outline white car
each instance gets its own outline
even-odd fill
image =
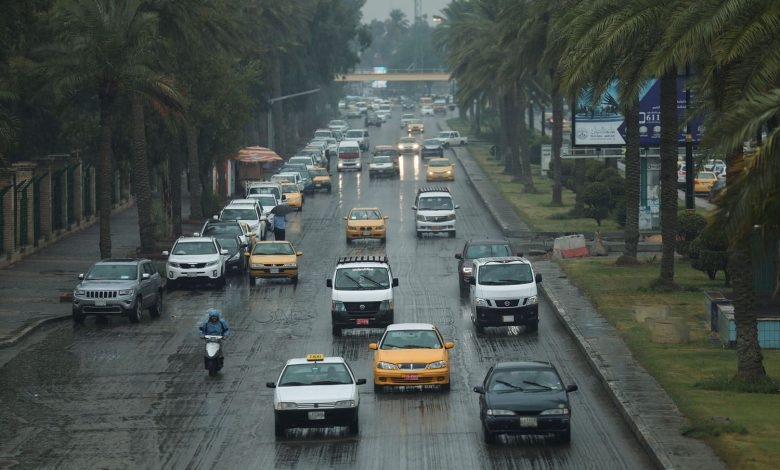
[[[424,106],[420,108],[420,112],[421,116],[433,116],[435,115],[433,107],[429,106]]]
[[[214,237],[179,237],[170,251],[162,251],[163,255],[168,257],[166,264],[167,289],[171,289],[181,282],[192,280],[198,280],[215,281],[217,285],[224,286],[226,282],[225,263],[229,256],[228,250],[221,247]]]
[[[274,389],[273,406],[274,412],[275,434],[277,438],[282,438],[288,428],[300,427],[307,428],[318,427],[347,426],[349,434],[356,435],[359,431],[359,407],[360,399],[357,386],[367,383],[365,379],[356,379],[349,365],[340,357],[326,357],[322,354],[310,354],[303,358],[297,358],[288,360],[277,381],[267,383],[267,387]]]

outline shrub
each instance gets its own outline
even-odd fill
[[[586,184],[583,191],[582,200],[585,206],[585,212],[587,216],[594,219],[599,227],[601,225],[601,221],[608,217],[615,203],[608,185],[602,182],[592,182]]]
[[[707,222],[705,217],[693,211],[683,211],[678,214],[677,235],[676,251],[681,255],[688,256],[691,242],[698,237],[705,227]]]
[[[701,232],[689,245],[688,254],[693,268],[707,273],[709,279],[714,280],[716,276],[717,271],[722,270],[725,275],[725,286],[730,285],[730,272],[728,268],[728,241],[722,231],[715,228],[709,228]]]

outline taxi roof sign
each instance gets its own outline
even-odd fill
[[[309,361],[323,361],[325,358],[324,354],[319,353],[317,354],[307,354],[306,356],[306,360]]]

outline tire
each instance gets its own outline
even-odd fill
[[[86,315],[80,313],[74,310],[73,312],[72,310],[72,317],[74,324],[82,325],[84,323]]]
[[[299,279],[297,275],[291,278],[291,282],[294,284],[297,284],[298,283],[298,279]]]
[[[449,382],[440,386],[440,388],[442,392],[450,392],[451,388],[451,385]]]
[[[469,284],[467,284],[459,280],[459,289],[461,296],[466,296],[469,292]]]
[[[346,243],[349,245],[351,243],[351,239],[348,237],[346,237]]]
[[[454,230],[450,232],[449,232],[448,236],[450,237],[448,238],[456,238],[456,231]]]
[[[564,444],[570,443],[571,439],[571,431],[568,427],[565,431],[557,435],[556,438],[557,442]]]
[[[130,323],[140,323],[142,316],[142,299],[139,297],[136,299],[134,307],[127,313]]]
[[[213,362],[209,364],[208,373],[209,377],[213,377],[217,375],[219,368],[217,364]]]
[[[255,286],[256,284],[256,278],[251,276],[249,276],[249,282],[250,286]]]
[[[217,286],[220,287],[225,287],[227,282],[226,276],[227,275],[223,272],[221,276],[218,278],[217,279]]]
[[[378,383],[374,383],[374,393],[377,394],[381,394],[385,392],[386,390],[386,386],[377,384]]]
[[[166,289],[166,291],[170,292],[174,290],[176,287],[176,282],[172,280],[167,280],[165,285]]]
[[[332,335],[335,336],[339,337],[342,336],[342,329],[340,326],[336,325],[332,325]]]
[[[357,414],[357,410],[356,409],[355,414],[355,415],[352,422],[350,422],[349,426],[348,431],[350,435],[357,435],[359,432],[359,423]]]
[[[386,237],[384,237],[380,239],[380,243],[385,244],[386,242]]]
[[[526,332],[529,333],[536,333],[538,330],[538,319],[536,322],[530,323],[525,326]]]
[[[275,420],[275,437],[278,439],[285,437],[285,434],[286,430],[285,426],[281,424],[278,420]]]
[[[488,444],[494,444],[496,440],[496,438],[495,434],[491,432],[484,426],[483,427],[483,438],[485,443]]]
[[[476,331],[479,334],[483,334],[484,332],[484,326],[483,326],[479,324],[475,321],[473,321]]]
[[[330,187],[332,186],[328,186],[327,189],[327,193],[331,193],[332,188]]]
[[[162,290],[157,292],[157,297],[154,305],[149,308],[149,313],[152,318],[156,318],[160,317],[163,311],[163,295]]]
[[[423,238],[422,237],[422,232],[420,231],[416,231],[416,237],[419,239]]]

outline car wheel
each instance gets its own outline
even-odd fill
[[[534,333],[538,331],[538,319],[537,321],[527,324],[525,328],[526,328],[526,332],[530,333]]]
[[[386,242],[386,237],[384,237],[380,239],[380,242],[383,244],[387,243]]]
[[[469,292],[469,284],[462,282],[464,281],[459,281],[459,286],[460,294],[463,296],[467,295]]]
[[[385,392],[386,390],[386,386],[375,383],[374,384],[374,393],[376,394],[380,394]]]
[[[348,431],[350,435],[357,435],[359,432],[359,423],[357,414],[357,410],[356,409],[355,414],[355,415],[352,422],[350,422]]]
[[[331,193],[332,188],[329,186],[327,188],[327,192],[330,193]]]
[[[131,323],[137,323],[141,321],[142,315],[142,299],[139,297],[136,299],[134,307],[128,312],[128,318]]]
[[[163,294],[161,290],[157,292],[155,304],[149,309],[150,315],[153,318],[157,318],[162,314],[163,308]]]
[[[416,236],[418,239],[422,238],[422,232],[420,231],[416,231]]]
[[[298,282],[298,276],[296,275],[291,278],[291,282],[294,284],[297,284]]]
[[[283,438],[285,435],[286,428],[285,427],[281,422],[280,424],[279,419],[275,420],[275,437],[278,438]]]
[[[449,392],[451,388],[451,386],[449,382],[448,383],[441,385],[441,387],[440,388],[442,392]]]
[[[85,319],[86,315],[80,313],[74,310],[72,312],[72,318],[74,323],[79,325],[83,324]]]
[[[449,238],[455,238],[456,236],[456,232],[454,229],[453,231],[449,232]]]
[[[335,336],[342,336],[342,329],[340,326],[336,325],[332,325],[332,335]]]
[[[557,435],[557,441],[564,444],[569,443],[571,439],[571,432],[570,427],[563,432]]]
[[[217,282],[216,283],[218,287],[223,287],[226,285],[227,281],[225,273],[223,272],[221,276],[217,278]]]
[[[491,432],[484,426],[483,427],[483,434],[484,442],[487,444],[491,444],[495,443],[496,439],[495,433]]]
[[[484,326],[476,322],[474,322],[474,325],[477,333],[479,334],[483,334],[484,332]]]
[[[349,244],[351,243],[351,239],[348,237],[346,237],[346,243]]]
[[[255,286],[256,284],[256,278],[251,276],[249,276],[249,282],[250,286]]]
[[[165,286],[167,291],[169,292],[174,290],[176,286],[176,285],[175,281],[171,280],[167,280]]]

